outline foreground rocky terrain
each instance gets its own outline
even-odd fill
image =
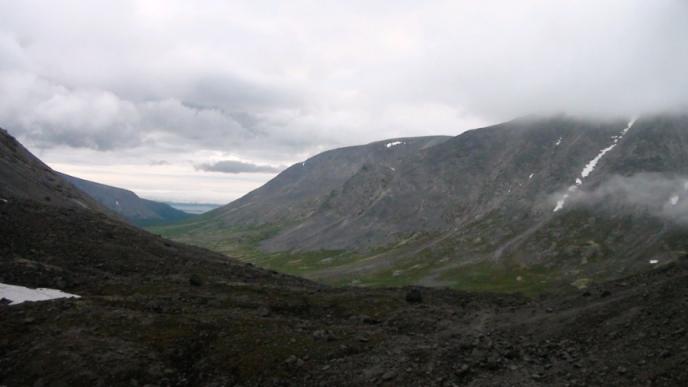
[[[20,188],[10,179],[1,181],[5,188],[0,206],[0,282],[31,287],[51,287],[82,297],[0,306],[0,385],[13,386],[259,386],[346,386],[350,385],[525,386],[676,386],[688,384],[688,340],[684,323],[688,317],[688,260],[681,259],[617,281],[591,285],[589,289],[530,298],[514,295],[460,292],[446,289],[412,288],[335,288],[266,270],[203,249],[172,242],[137,229],[101,211],[76,204],[58,190],[49,203],[20,192]],[[28,153],[21,157],[22,166],[29,162]]]
[[[265,271],[204,250],[165,241],[90,212],[45,206],[30,202],[14,201],[0,205],[1,218],[13,220],[0,225],[1,282],[58,288],[83,297],[79,299],[56,300],[0,307],[0,383],[9,386],[40,385],[305,385],[495,385],[619,385],[685,385],[688,381],[688,340],[684,323],[688,317],[688,262],[682,260],[647,273],[573,293],[529,299],[518,296],[476,294],[438,289],[390,289],[332,288]]]

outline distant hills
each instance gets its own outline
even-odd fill
[[[60,173],[62,177],[73,185],[93,198],[98,202],[123,218],[137,225],[149,225],[153,224],[186,219],[193,215],[172,207],[168,204],[145,199],[141,198],[133,192],[128,190],[90,181]]]
[[[258,189],[195,220],[155,231],[174,238],[243,257],[262,265],[334,283],[446,285],[463,288],[482,286],[530,291],[555,286],[585,287],[592,281],[617,277],[671,261],[686,254],[688,199],[688,116],[676,114],[612,120],[589,120],[563,115],[543,117],[533,116],[466,132],[456,136],[395,139],[328,151],[294,165]]]

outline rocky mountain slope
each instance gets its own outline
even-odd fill
[[[0,182],[0,202],[6,202],[9,197],[26,199],[64,207],[74,207],[94,209],[104,209],[101,205],[66,181],[56,172],[36,158],[23,146],[15,139],[8,134],[4,129],[0,128]]]
[[[615,282],[592,285],[587,290],[528,299],[520,296],[466,293],[445,289],[405,288],[373,289],[344,287],[333,288],[257,268],[222,255],[159,238],[93,209],[71,204],[69,193],[42,185],[43,173],[28,173],[25,165],[41,165],[28,152],[14,153],[11,146],[0,148],[2,159],[15,159],[2,174],[3,199],[0,210],[0,283],[59,289],[82,297],[0,306],[0,385],[9,386],[226,386],[323,386],[378,385],[389,386],[535,386],[638,385],[671,386],[688,384],[688,340],[683,322],[688,318],[688,261],[682,259]],[[26,187],[40,189],[40,195],[20,190],[16,178]],[[14,140],[0,133],[2,143]],[[46,193],[54,199],[43,200]]]
[[[131,191],[86,180],[64,174],[60,174],[64,179],[99,202],[102,205],[134,224],[141,225],[187,219],[190,215],[182,211],[176,209],[167,204],[141,198]]]
[[[386,141],[326,151],[303,162],[295,164],[258,189],[231,203],[214,211],[213,216],[232,226],[245,226],[269,224],[286,224],[304,220],[319,210],[328,200],[333,191],[339,188],[359,172],[366,165],[375,165],[393,169],[401,164],[406,157],[415,153],[446,141],[450,137],[442,136],[391,139]]]
[[[291,272],[337,283],[347,281],[394,284],[413,283],[467,287],[473,275],[493,277],[522,269],[522,274],[503,279],[517,288],[555,283],[582,286],[594,280],[617,277],[674,260],[686,252],[680,242],[686,232],[688,161],[688,115],[643,116],[636,120],[585,120],[563,115],[551,117],[526,117],[495,126],[469,131],[450,139],[414,148],[403,142],[388,148],[385,141],[360,148],[373,155],[350,167],[344,177],[319,186],[321,177],[338,171],[338,164],[320,162],[327,153],[292,167],[261,188],[193,223],[156,231],[168,236],[223,251],[237,230],[244,232],[247,225],[270,230],[257,235],[261,253],[322,251],[320,262],[293,263]],[[298,260],[297,254],[282,254],[282,259],[253,259],[277,268]],[[271,193],[297,192],[288,202]],[[318,195],[309,196],[297,191],[317,187]],[[347,148],[331,152],[340,156],[353,151]],[[376,159],[394,157],[394,165]]]

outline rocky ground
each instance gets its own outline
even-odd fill
[[[57,288],[83,297],[0,307],[0,385],[11,386],[196,386],[251,385],[300,386],[372,385],[505,386],[583,386],[688,385],[688,342],[685,325],[688,315],[688,262],[670,263],[645,273],[571,293],[553,294],[533,299],[512,295],[466,293],[443,289],[411,288],[332,288],[254,267],[208,251],[171,242],[85,209],[56,207],[20,199],[0,203],[0,282]]]

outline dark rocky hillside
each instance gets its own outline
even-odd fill
[[[71,208],[75,207],[95,209],[104,209],[96,201],[76,188],[45,164],[31,155],[26,148],[4,130],[0,128],[0,183],[0,201],[6,201],[9,197],[16,198],[29,199],[38,202],[44,202],[51,205]]]
[[[392,139],[386,141],[326,151],[303,162],[295,164],[258,189],[227,205],[211,212],[211,217],[220,219],[228,225],[239,226],[291,223],[306,219],[320,209],[328,200],[333,192],[354,176],[366,165],[377,165],[392,169],[401,164],[405,158],[421,150],[446,141],[450,137],[442,136],[425,137]]]
[[[411,284],[446,285],[470,288],[466,272],[478,277],[486,272],[524,270],[524,275],[513,275],[505,288],[546,287],[552,284],[583,286],[591,281],[618,277],[676,260],[686,253],[681,241],[687,233],[688,193],[688,115],[660,115],[621,120],[591,121],[562,115],[551,117],[526,117],[495,126],[473,130],[447,140],[410,149],[401,144],[388,149],[380,143],[331,151],[340,157],[365,150],[367,157],[355,156],[363,162],[349,165],[346,177],[321,185],[310,183],[339,170],[337,163],[325,163],[328,152],[310,159],[304,168],[298,163],[261,188],[183,228],[155,230],[175,238],[222,251],[237,229],[249,224],[271,228],[272,232],[261,235],[259,244],[261,253],[292,252],[282,262],[261,260],[274,267],[296,261],[298,252],[338,252],[322,255],[323,261],[308,265],[292,264],[294,273],[337,283],[351,281],[367,284]],[[318,186],[317,201],[297,193],[287,201],[271,193],[306,189]],[[375,158],[400,152],[393,164]],[[284,211],[285,206],[290,209],[289,216],[271,216],[276,211]],[[196,230],[205,230],[210,223],[215,233],[199,235]],[[337,259],[347,250],[359,258]]]
[[[2,283],[34,287],[52,287],[82,296],[77,298],[6,305],[0,302],[0,385],[9,386],[365,386],[590,386],[676,386],[688,384],[688,341],[684,322],[688,317],[688,261],[681,259],[617,281],[592,285],[587,290],[530,299],[515,295],[476,294],[445,289],[409,288],[333,288],[262,269],[207,250],[172,242],[135,228],[96,209],[67,205],[70,197],[56,189],[42,188],[56,198],[51,200],[18,189],[13,179],[20,175],[28,188],[41,185],[42,172],[31,176],[24,166],[41,164],[25,151],[11,164],[13,173],[3,169],[4,200],[0,202],[0,277]],[[13,141],[2,132],[2,142]],[[0,154],[7,160],[7,147]]]
[[[187,219],[190,215],[182,211],[176,209],[167,204],[141,198],[133,192],[120,188],[94,182],[71,176],[64,174],[60,174],[63,178],[113,212],[134,224],[139,225],[143,225]]]

